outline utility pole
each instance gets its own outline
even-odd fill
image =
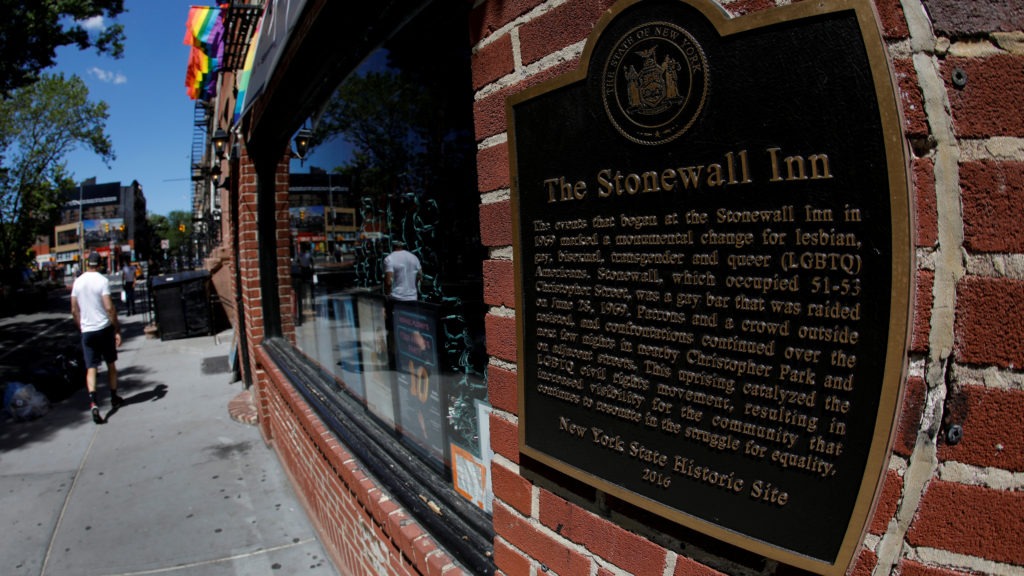
[[[84,249],[84,232],[85,234],[83,216],[83,185],[79,184],[79,200],[78,204],[79,228],[79,260],[78,267],[80,271],[84,271],[85,260]]]

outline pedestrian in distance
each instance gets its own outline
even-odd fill
[[[121,275],[122,289],[125,295],[124,300],[126,311],[129,316],[135,315],[135,288],[134,286],[137,275],[137,266],[130,261],[126,261],[120,273]]]
[[[98,368],[101,362],[105,362],[107,367],[111,404],[115,409],[123,405],[124,401],[117,393],[118,384],[116,363],[117,351],[121,344],[121,336],[117,313],[111,298],[109,279],[100,273],[101,259],[99,253],[93,252],[88,257],[87,270],[74,281],[71,294],[71,312],[81,333],[81,339],[86,371],[86,384],[88,390],[93,421],[97,424],[103,424],[104,420],[100,413],[96,392]]]
[[[295,308],[294,321],[296,326],[302,325],[304,320],[304,309],[312,311],[313,292],[314,265],[310,249],[301,244],[299,253],[292,262],[291,271],[295,301]]]

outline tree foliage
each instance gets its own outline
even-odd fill
[[[93,48],[98,52],[118,58],[122,56],[125,36],[122,24],[111,24],[94,33],[90,32],[88,24],[99,18],[112,19],[124,12],[123,0],[0,0],[0,96],[7,98],[17,89],[39,81],[41,71],[53,66],[57,47],[74,45],[82,50]]]
[[[186,211],[171,211],[167,216],[150,213],[147,218],[153,235],[153,241],[152,254],[158,254],[162,253],[161,240],[169,240],[169,254],[177,254],[182,251],[183,246],[186,251],[192,230],[192,214]]]
[[[171,249],[187,251],[192,232],[192,216],[190,212],[184,211],[171,211],[168,215],[168,220],[171,224],[168,238],[170,239]]]
[[[147,213],[147,219],[148,225],[147,227],[151,234],[149,249],[147,254],[154,255],[162,254],[161,240],[169,238],[169,232],[171,225],[167,217],[161,214]]]
[[[9,270],[25,263],[28,257],[27,249],[38,234],[52,234],[55,218],[63,202],[61,192],[74,186],[65,158],[80,146],[92,151],[108,162],[115,157],[109,136],[105,132],[108,106],[105,102],[90,103],[88,89],[83,81],[75,76],[66,79],[63,75],[43,75],[40,80],[17,91],[8,100],[0,101],[0,223],[0,270]]]

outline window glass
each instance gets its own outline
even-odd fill
[[[294,151],[303,158],[292,161],[289,185],[291,280],[295,302],[296,347],[329,374],[335,394],[344,394],[360,402],[379,425],[422,457],[428,468],[452,483],[455,490],[485,510],[490,510],[488,415],[481,270],[484,252],[480,244],[468,46],[463,3],[436,3],[411,21],[342,82],[316,116],[309,119],[293,140]]]
[[[75,244],[79,242],[78,227],[57,231],[56,245],[59,246]]]

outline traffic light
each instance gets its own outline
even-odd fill
[[[105,233],[109,233],[109,229],[110,227],[108,222],[104,222],[103,224],[104,230]]]
[[[180,232],[185,232],[186,228],[186,226],[182,223],[181,225],[180,223],[178,228]]]

